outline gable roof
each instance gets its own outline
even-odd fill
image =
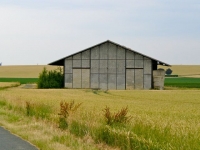
[[[96,45],[93,46],[85,49],[76,53],[73,54],[60,59],[50,63],[48,65],[64,66],[64,60],[67,58],[77,54],[85,51],[89,49],[91,49],[95,47],[103,44],[109,42],[107,43],[111,43],[113,44],[121,47],[127,50],[129,50],[135,53],[139,54],[148,58],[156,62],[157,62],[158,65],[168,66],[172,66],[166,63],[153,58],[138,52],[124,46],[116,43],[109,40],[108,40],[106,41],[105,41]]]

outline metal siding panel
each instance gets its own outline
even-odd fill
[[[82,60],[82,66],[83,68],[88,67],[89,69],[90,65],[90,60]]]
[[[125,59],[125,49],[121,47],[118,47],[117,52],[117,59]]]
[[[130,59],[133,60],[134,58],[135,53],[129,50],[127,50],[126,53],[126,59]]]
[[[127,90],[131,90],[135,88],[134,86],[135,84],[134,79],[135,81],[135,76],[134,78],[135,74],[135,69],[126,69],[126,88]]]
[[[108,48],[107,43],[100,45],[100,59],[107,59],[108,53]]]
[[[135,69],[135,89],[143,89],[143,69]]]
[[[65,88],[72,88],[72,79],[73,75],[71,74],[65,74]]]
[[[144,75],[144,89],[151,89],[152,87],[152,75]]]
[[[73,60],[73,67],[77,67],[81,68],[81,60]]]
[[[82,59],[88,59],[86,60],[90,59],[90,50],[88,50],[83,52],[82,53]]]
[[[91,59],[99,59],[99,47],[97,46],[91,49]]]
[[[135,55],[135,59],[142,59],[143,61],[143,56],[137,53]]]
[[[81,53],[79,53],[73,56],[73,60],[80,59],[81,59]]]
[[[100,73],[107,73],[108,68],[107,65],[108,65],[107,60],[100,60]]]
[[[109,43],[109,48],[108,55],[108,59],[116,59],[117,57],[117,46],[113,44]]]
[[[99,88],[99,74],[91,74],[91,88]]]
[[[152,74],[152,64],[151,60],[144,60],[144,74]]]
[[[122,73],[126,74],[125,73],[125,60],[117,60],[117,73],[121,74]]]
[[[117,74],[117,89],[120,90],[125,90],[125,74]]]
[[[82,69],[82,88],[90,88],[90,69]]]
[[[107,90],[107,84],[108,86],[107,81],[107,74],[100,74],[100,89]]]
[[[142,60],[135,60],[135,68],[143,68],[144,66],[143,65],[144,61]]]
[[[70,59],[65,59],[65,73],[72,73],[72,60]]]
[[[135,66],[135,61],[133,60],[126,60],[126,68],[134,68]]]
[[[81,69],[73,69],[73,88],[81,88]]]
[[[116,60],[108,60],[108,73],[115,73],[116,74],[117,67],[116,62],[117,64]]]
[[[108,89],[111,90],[116,90],[117,83],[116,74],[108,74]]]
[[[99,73],[99,60],[91,60],[91,73]]]

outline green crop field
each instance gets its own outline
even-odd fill
[[[38,79],[39,78],[0,78],[0,82],[19,82],[21,84],[37,83]]]
[[[200,88],[200,78],[189,78],[185,77],[181,78],[182,77],[178,78],[165,78],[165,86],[177,87],[186,88]]]

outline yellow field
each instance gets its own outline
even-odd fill
[[[174,75],[178,75],[192,77],[200,77],[200,65],[172,65],[172,67],[157,66],[159,67],[157,68],[161,68],[165,69],[170,68],[173,70],[172,74]]]
[[[155,90],[145,91],[110,91],[106,92],[102,91],[83,90],[63,89],[54,90],[54,89],[45,90],[12,88],[7,90],[0,91],[0,100],[6,100],[15,110],[19,109],[21,113],[16,112],[13,120],[11,113],[7,118],[0,115],[2,124],[23,137],[35,144],[42,149],[104,149],[112,149],[123,146],[123,149],[144,149],[148,147],[148,149],[198,149],[200,146],[200,98],[199,100],[200,90],[171,90],[159,91]],[[77,111],[70,119],[74,120],[67,131],[59,131],[57,123],[58,119],[59,107],[60,102],[63,101],[69,102],[73,100],[77,103],[83,103]],[[115,128],[106,126],[103,114],[103,110],[106,106],[110,107],[111,112],[116,112],[122,108],[128,106],[129,110],[128,114],[133,117],[129,125]],[[27,120],[25,116],[26,102],[30,102],[35,107],[38,105],[50,106],[51,110],[51,118],[45,121],[34,119]],[[102,139],[100,135],[109,129],[109,133],[106,132],[108,138],[114,141],[107,141],[104,134]],[[131,144],[126,142],[128,140],[132,140]],[[104,131],[100,131],[103,127]],[[111,142],[114,142],[115,147]],[[95,138],[98,138],[96,142]]]
[[[0,82],[0,88],[9,87],[11,87],[20,85],[20,83],[16,82]]]
[[[57,68],[56,66],[40,65],[24,65],[20,66],[0,66],[0,77],[13,78],[38,78],[39,74],[43,69],[45,66],[47,69],[48,70],[52,70]]]
[[[21,66],[1,66],[0,69],[0,77],[15,78],[37,78],[44,67],[46,67],[48,71],[49,70],[52,70],[57,68],[57,66],[53,66],[37,65],[23,65]],[[182,75],[185,76],[200,77],[200,65],[172,65],[171,70],[172,68],[173,72],[172,74]],[[166,69],[170,67],[159,66],[158,67],[158,68],[162,68]]]

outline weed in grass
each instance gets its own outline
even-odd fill
[[[6,106],[6,101],[0,100],[0,107]]]
[[[120,124],[126,123],[130,121],[132,118],[131,116],[127,116],[128,111],[128,107],[123,108],[116,113],[113,113],[113,115],[110,111],[110,108],[106,106],[107,107],[103,110],[104,112],[104,116],[106,120],[107,125]]]
[[[59,116],[59,128],[63,129],[63,130],[68,128],[68,124],[67,120],[70,114],[74,112],[79,108],[82,103],[75,104],[75,102],[73,101],[69,102],[70,103],[66,102],[60,102],[60,113],[58,114]]]
[[[70,132],[75,135],[81,137],[85,136],[88,132],[89,129],[88,128],[85,124],[81,123],[78,122],[73,120],[70,125]]]
[[[47,120],[52,112],[51,107],[47,105],[43,104],[36,104],[38,105],[34,104],[29,103],[31,102],[26,102],[26,115],[29,116],[36,116],[34,117],[44,119],[46,118]]]

